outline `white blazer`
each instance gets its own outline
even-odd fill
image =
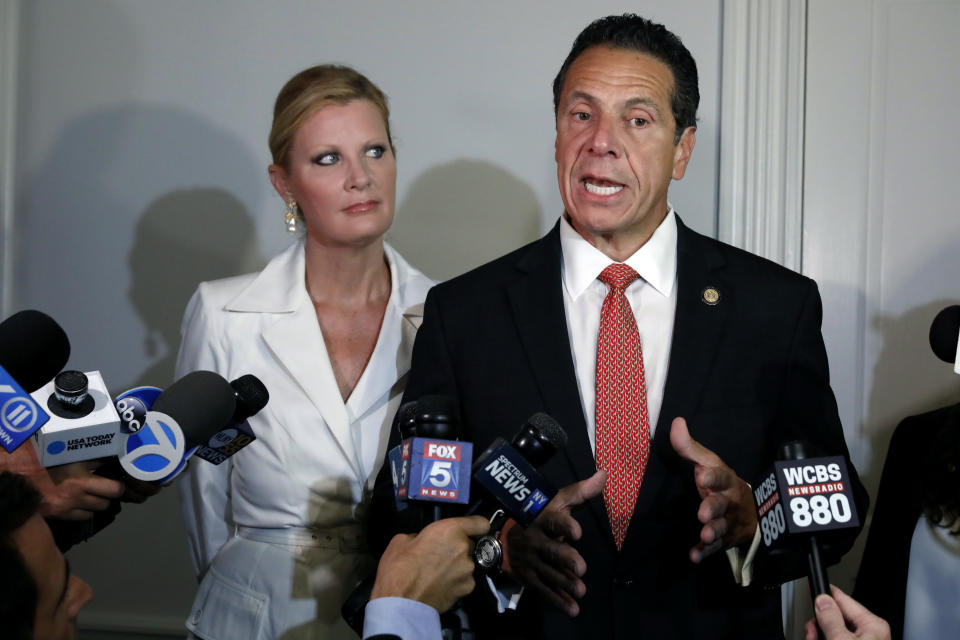
[[[373,355],[346,404],[341,398],[313,306],[305,288],[304,245],[302,239],[277,256],[260,273],[202,283],[188,304],[182,327],[182,342],[176,369],[177,377],[196,369],[210,369],[231,380],[248,373],[256,375],[270,391],[269,403],[249,421],[258,439],[219,466],[195,459],[178,483],[193,565],[199,579],[213,566],[219,575],[232,575],[231,583],[248,585],[243,573],[256,570],[234,551],[229,561],[216,555],[238,529],[273,530],[312,530],[359,529],[365,519],[366,500],[385,454],[390,425],[400,402],[416,331],[422,319],[422,303],[432,282],[386,244],[385,251],[391,274],[391,293]],[[280,594],[294,594],[291,585],[277,584],[267,589]],[[280,581],[292,580],[288,571],[265,569]],[[267,617],[283,609],[279,602],[265,603]],[[197,602],[187,626],[199,634],[191,623],[203,615]],[[230,637],[230,630],[200,636]]]

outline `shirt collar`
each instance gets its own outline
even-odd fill
[[[662,295],[667,296],[671,295],[676,279],[677,265],[677,225],[674,209],[668,205],[668,213],[649,240],[624,262],[633,269]],[[565,217],[561,216],[560,227],[560,237],[562,256],[563,283],[569,295],[575,300],[595,281],[603,269],[610,265],[613,261],[576,232]]]

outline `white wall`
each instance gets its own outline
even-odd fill
[[[960,97],[960,52],[955,39],[960,30],[960,2],[937,0],[811,0],[809,10],[809,51],[807,81],[806,178],[804,192],[804,271],[820,283],[824,305],[824,334],[831,361],[831,370],[851,453],[871,494],[876,489],[891,433],[900,419],[960,401],[960,382],[950,366],[934,358],[928,343],[929,326],[939,309],[960,302],[960,187],[955,170],[960,131],[949,123]],[[859,563],[859,552],[846,557],[837,582],[848,587]]]
[[[716,230],[720,0],[652,0],[643,4],[616,2],[385,2],[112,0],[3,2],[19,5],[17,94],[0,96],[15,112],[12,212],[15,234],[10,312],[27,306],[48,311],[65,327],[74,348],[69,367],[100,370],[113,391],[145,383],[163,386],[170,383],[182,308],[198,281],[255,269],[289,241],[282,229],[282,204],[266,182],[267,136],[273,99],[286,78],[302,68],[321,62],[341,61],[362,70],[390,96],[399,155],[398,219],[390,236],[411,261],[437,277],[450,276],[540,235],[561,213],[553,157],[553,122],[550,84],[576,33],[594,17],[638,9],[680,34],[699,62],[702,98],[696,152],[685,179],[672,188],[673,202],[687,223],[708,235]],[[167,491],[145,505],[126,507],[116,524],[70,554],[75,572],[91,581],[97,595],[84,618],[89,625],[179,630],[194,592],[174,492]]]

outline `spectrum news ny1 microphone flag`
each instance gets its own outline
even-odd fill
[[[537,469],[566,445],[567,436],[561,426],[548,414],[537,412],[527,419],[510,443],[498,437],[478,457],[473,466],[473,481],[488,492],[507,515],[523,526],[529,526],[548,502],[556,495],[557,490],[540,475]],[[472,506],[468,513],[480,512],[485,501],[481,500]]]

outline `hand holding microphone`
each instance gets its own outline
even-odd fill
[[[818,624],[823,632],[826,640],[890,640],[891,634],[889,623],[871,612],[858,602],[838,588],[832,585],[832,596],[823,593],[815,599],[816,621],[808,620],[805,626],[805,640],[816,640]]]
[[[391,541],[380,560],[370,599],[385,597],[402,597],[422,602],[442,613],[451,608],[456,601],[472,592],[475,586],[473,574],[474,564],[472,559],[473,539],[486,533],[490,522],[479,516],[441,519],[428,525],[416,535],[398,534]]]

